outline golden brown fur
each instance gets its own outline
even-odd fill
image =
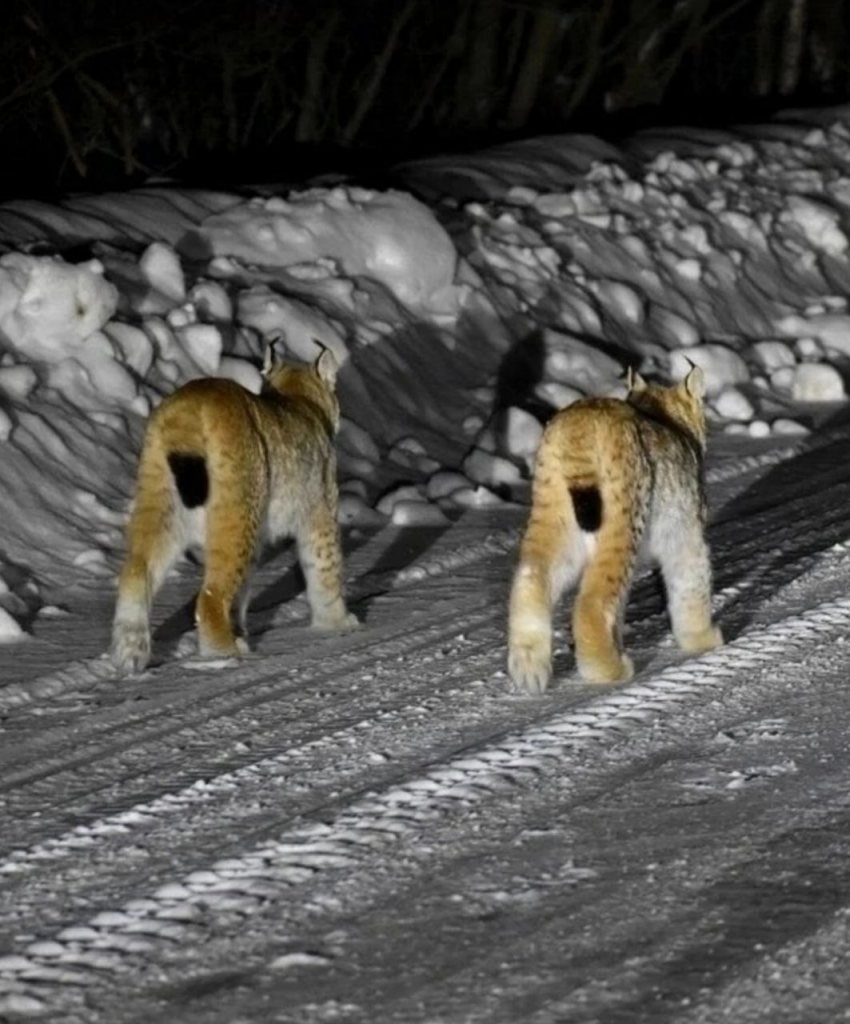
[[[557,414],[547,426],[539,449],[533,483],[532,506],[513,582],[509,615],[509,672],[517,689],[542,693],[552,676],[552,608],[564,590],[581,578],[572,621],[577,667],[582,678],[591,682],[613,682],[629,680],[633,672],[631,660],[623,653],[621,637],[624,608],[638,556],[645,552],[660,563],[666,586],[673,632],[681,648],[696,653],[722,644],[722,635],[711,619],[711,575],[708,549],[704,538],[705,514],[702,468],[706,431],[703,403],[704,380],[702,371],[695,367],[679,385],[668,388],[651,385],[631,373],[627,399],[581,399]]]
[[[120,576],[110,656],[119,671],[142,671],[150,657],[150,607],[167,571],[185,549],[198,549],[204,556],[204,577],[195,609],[201,655],[236,655],[248,650],[244,638],[249,576],[261,544],[295,536],[315,626],[334,629],[355,627],[357,620],[347,611],[342,594],[342,563],[337,522],[337,488],[333,441],[340,419],[334,387],[337,368],[331,353],[325,350],[313,367],[281,364],[267,367],[263,392],[256,396],[231,380],[207,378],[190,382],[162,402],[148,423],[138,470],[135,503],[127,533],[128,553]]]

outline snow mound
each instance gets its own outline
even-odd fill
[[[118,292],[115,286],[104,278],[104,266],[98,259],[72,266],[59,257],[36,257],[20,253],[8,253],[0,257],[0,338],[29,358],[51,362],[59,360],[82,350],[87,339],[113,316],[118,303]]]
[[[842,401],[847,398],[842,377],[834,367],[826,364],[805,363],[795,367],[791,389],[792,397],[799,401]]]
[[[173,188],[70,199],[59,205],[19,202],[0,205],[0,270],[0,516],[7,525],[3,556],[49,580],[62,564],[77,578],[110,576],[123,549],[123,533],[143,420],[164,396],[195,376],[222,375],[259,392],[264,344],[278,336],[282,354],[312,362],[319,342],[337,355],[343,420],[337,444],[341,478],[340,519],[356,525],[435,525],[464,509],[485,509],[525,495],[545,417],[585,395],[623,395],[623,373],[629,365],[658,380],[682,379],[694,362],[707,372],[710,414],[716,429],[753,438],[807,431],[792,403],[842,400],[850,343],[846,225],[850,214],[850,132],[838,121],[811,135],[798,126],[747,135],[656,132],[636,139],[624,152],[585,135],[531,140],[470,155],[410,163],[400,170],[447,218],[406,193],[343,186],[254,199]],[[19,587],[1,606],[24,629],[36,613]],[[71,265],[60,253],[84,242],[94,259]]]
[[[444,302],[454,280],[457,258],[453,242],[428,207],[405,192],[389,191],[384,193],[340,186],[331,190],[316,189],[294,194],[287,198],[253,199],[204,220],[199,230],[199,237],[214,256],[230,256],[250,264],[284,267],[327,260],[334,260],[346,276],[369,278],[382,283],[402,302],[413,307]]]

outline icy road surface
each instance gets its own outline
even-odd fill
[[[64,1024],[313,1022],[597,1022],[836,1021],[850,1018],[850,641],[850,421],[845,413],[802,442],[714,449],[709,474],[717,603],[728,646],[698,658],[685,658],[672,646],[657,578],[640,577],[629,608],[627,642],[639,671],[632,684],[611,690],[582,686],[573,677],[568,630],[561,631],[554,690],[539,700],[509,695],[503,665],[505,600],[522,514],[471,512],[449,527],[352,532],[345,536],[350,596],[366,627],[356,634],[321,638],[310,633],[290,551],[281,552],[261,570],[251,619],[255,655],[237,666],[216,671],[191,665],[188,609],[197,575],[191,566],[169,585],[158,608],[157,665],[139,680],[117,682],[100,656],[107,644],[113,591],[101,582],[66,598],[71,613],[26,644],[0,650],[0,711],[0,1020],[52,1019]]]

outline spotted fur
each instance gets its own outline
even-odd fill
[[[342,592],[342,562],[337,517],[338,500],[334,440],[339,423],[339,408],[335,392],[336,364],[330,351],[324,351],[314,366],[267,365],[263,392],[256,396],[231,380],[208,378],[192,381],[164,400],[149,420],[138,469],[135,502],[127,533],[127,555],[120,577],[113,627],[111,659],[120,672],[141,672],[151,654],[150,613],[152,602],[168,570],[185,549],[202,552],[205,572],[196,607],[200,654],[206,657],[246,653],[245,628],[249,578],[261,546],[294,535],[315,627],[347,630],[358,622],[347,610]]]
[[[706,439],[703,372],[695,367],[680,384],[667,388],[646,383],[638,374],[630,374],[627,399],[581,399],[557,414],[545,429],[538,454],[533,484],[532,506],[512,585],[509,614],[509,672],[516,689],[534,693],[545,691],[552,674],[552,609],[564,590],[580,581],[573,612],[573,636],[578,673],[587,682],[608,683],[629,680],[634,668],[622,645],[622,623],[627,596],[639,555],[646,553],[660,564],[666,588],[673,632],[681,648],[694,653],[722,644],[722,634],[711,618],[711,569],[705,535],[706,509],[703,482],[703,461]]]

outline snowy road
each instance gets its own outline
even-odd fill
[[[716,452],[709,476],[717,603],[729,645],[699,658],[684,659],[671,643],[658,581],[647,575],[634,588],[626,635],[639,675],[624,689],[591,689],[573,679],[568,634],[560,633],[556,687],[542,699],[512,697],[503,674],[505,597],[522,516],[518,512],[470,513],[451,526],[350,534],[347,538],[349,592],[367,627],[353,635],[316,638],[305,626],[306,610],[287,551],[264,567],[253,606],[254,657],[216,673],[182,660],[194,575],[189,568],[165,593],[155,645],[161,663],[140,680],[115,682],[99,655],[107,643],[112,592],[101,583],[78,595],[73,613],[26,646],[0,652],[0,672],[17,680],[0,692],[0,1020],[41,1019],[75,1022],[423,1022],[835,1021],[850,1018],[850,764],[846,726],[850,699],[850,425],[838,421],[780,460],[773,449]]]

